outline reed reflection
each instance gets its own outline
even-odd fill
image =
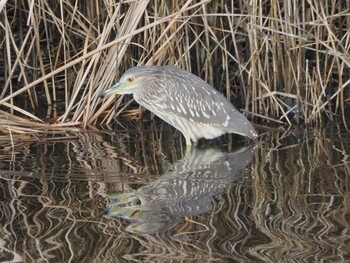
[[[244,147],[232,153],[223,152],[218,149],[193,149],[185,154],[184,158],[169,167],[165,173],[156,180],[149,184],[141,187],[132,192],[108,196],[111,202],[105,212],[107,216],[116,217],[126,219],[130,222],[126,229],[129,232],[143,234],[155,233],[169,229],[174,224],[183,217],[188,216],[196,215],[210,211],[212,208],[212,197],[221,193],[236,179],[237,172],[246,167],[250,162],[254,151],[254,147]]]

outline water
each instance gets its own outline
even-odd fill
[[[333,127],[334,131],[313,129],[306,132],[262,132],[257,145],[247,145],[238,137],[223,137],[218,140],[201,142],[195,150],[187,151],[182,146],[184,141],[180,134],[167,125],[159,126],[150,121],[139,126],[126,124],[116,133],[112,131],[50,134],[38,142],[19,145],[13,150],[4,144],[0,151],[0,224],[0,261],[17,262],[181,262],[346,262],[350,260],[350,171],[350,135]]]

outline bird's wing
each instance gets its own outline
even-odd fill
[[[237,118],[242,116],[234,106],[220,93],[214,89],[205,82],[201,81],[201,86],[194,88],[192,86],[181,83],[178,83],[176,88],[165,89],[167,95],[161,96],[163,101],[159,103],[165,108],[166,108],[168,112],[185,118],[191,121],[208,125],[217,126],[229,125],[230,118]],[[174,85],[170,86],[174,88]]]

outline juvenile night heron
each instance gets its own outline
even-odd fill
[[[121,76],[120,81],[100,94],[100,96],[105,96],[109,94],[133,94],[135,101],[180,131],[185,136],[187,146],[197,142],[199,138],[213,139],[225,133],[234,133],[254,139],[257,137],[257,133],[249,121],[220,93],[199,77],[179,68],[171,66],[138,66],[129,69]]]

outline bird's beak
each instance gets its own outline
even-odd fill
[[[100,92],[99,97],[104,97],[108,95],[116,93],[118,89],[121,85],[121,83],[119,82],[117,83],[111,87],[107,89],[101,93]]]

